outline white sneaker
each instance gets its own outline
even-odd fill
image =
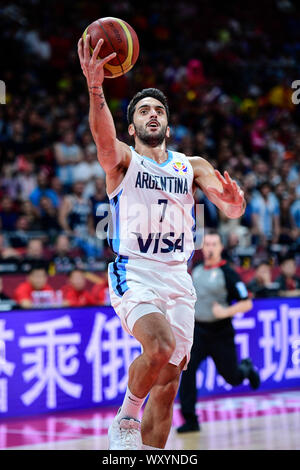
[[[140,428],[141,430],[141,422],[132,418],[122,418],[118,423],[118,414],[114,419],[109,427],[108,432],[109,446],[109,450],[142,450],[142,442]]]

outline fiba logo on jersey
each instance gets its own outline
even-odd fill
[[[175,171],[180,175],[183,175],[187,173],[187,166],[185,165],[181,162],[174,162],[172,166]]]

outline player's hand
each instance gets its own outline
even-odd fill
[[[222,306],[222,305],[216,302],[215,301],[212,307],[212,312],[214,316],[218,319],[223,319],[228,317],[228,315],[227,308]]]
[[[106,63],[113,59],[117,54],[114,52],[102,59],[97,59],[99,53],[104,41],[101,39],[98,41],[96,46],[91,57],[90,52],[90,35],[87,34],[86,39],[80,38],[78,42],[78,53],[81,66],[83,73],[87,80],[89,86],[102,86],[104,78],[104,72],[103,68]]]
[[[232,180],[227,171],[224,172],[224,178],[218,170],[215,170],[216,177],[222,185],[223,191],[219,191],[219,190],[215,188],[210,186],[207,188],[207,192],[213,194],[217,197],[222,201],[231,205],[238,206],[242,206],[244,202],[244,192],[240,188],[236,182]]]

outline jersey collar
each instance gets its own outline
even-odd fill
[[[172,160],[173,156],[172,151],[166,149],[167,151],[168,159],[161,163],[158,163],[154,160],[146,156],[138,154],[134,148],[132,147],[134,146],[130,146],[130,148],[134,150],[136,154],[141,156],[151,162],[160,167],[162,167],[166,165]]]

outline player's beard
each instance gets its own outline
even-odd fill
[[[141,126],[140,127],[135,125],[134,124],[136,135],[143,143],[151,147],[156,147],[162,144],[166,137],[167,128],[167,124],[166,126],[162,126],[159,128],[159,132],[155,132],[155,134],[151,133],[148,129]]]

